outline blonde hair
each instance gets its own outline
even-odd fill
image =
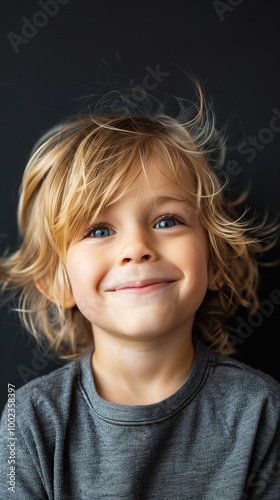
[[[91,325],[76,307],[67,308],[67,301],[72,292],[65,266],[67,250],[81,227],[130,189],[138,176],[145,171],[145,166],[154,154],[160,155],[170,170],[170,178],[182,186],[185,171],[191,177],[200,221],[208,233],[211,257],[215,271],[214,282],[219,285],[217,291],[208,291],[204,300],[195,317],[193,335],[203,341],[209,348],[228,355],[234,351],[229,339],[229,328],[224,324],[237,310],[240,305],[255,311],[257,307],[258,266],[256,256],[262,254],[263,248],[250,223],[238,216],[232,203],[227,202],[223,193],[224,184],[219,180],[225,153],[224,138],[216,132],[213,111],[205,102],[199,87],[200,98],[194,118],[188,117],[189,109],[181,99],[179,115],[174,119],[161,111],[150,116],[124,113],[104,113],[102,106],[95,113],[76,117],[64,122],[43,136],[34,148],[24,173],[21,187],[18,211],[18,224],[22,240],[19,249],[11,255],[0,259],[0,277],[3,290],[10,291],[15,297],[20,291],[18,311],[25,327],[41,342],[46,339],[53,350],[63,358],[81,355],[92,346],[93,340]],[[140,168],[129,185],[126,180],[136,162]],[[35,281],[46,283],[45,293],[41,293],[36,286]]]

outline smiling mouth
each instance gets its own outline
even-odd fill
[[[130,293],[139,294],[153,291],[164,288],[170,285],[177,280],[157,280],[151,279],[149,280],[137,281],[124,283],[117,286],[113,289],[108,290],[108,292],[119,293]]]

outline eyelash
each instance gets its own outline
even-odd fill
[[[162,221],[162,220],[169,219],[173,219],[176,223],[176,225],[180,225],[185,224],[187,223],[181,219],[177,214],[173,213],[166,213],[159,217],[159,218],[155,223],[155,225]],[[88,237],[96,230],[102,228],[109,228],[110,230],[109,224],[99,222],[101,223],[96,223],[94,224],[84,233],[83,238],[84,239]]]
[[[109,228],[109,225],[105,223],[95,223],[84,233],[83,238],[84,239],[88,237],[96,230],[102,228]]]
[[[181,224],[185,224],[185,223],[177,214],[173,213],[166,213],[161,216],[160,217],[157,221],[155,225],[159,222],[166,219],[173,219],[176,223],[180,225]]]

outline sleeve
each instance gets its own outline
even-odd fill
[[[252,454],[250,472],[247,479],[246,490],[241,500],[276,500],[280,499],[280,393],[278,389],[274,403],[267,402],[260,418],[259,427],[256,437],[254,448]]]
[[[28,426],[28,415],[22,415],[16,412],[9,412],[13,409],[8,406],[12,406],[8,401],[3,412],[0,425],[0,462],[1,470],[0,486],[1,498],[7,500],[11,499],[30,500],[47,500],[50,498],[46,492],[43,484],[39,458],[36,449],[32,442],[28,442],[29,433],[24,431]],[[25,423],[22,427],[21,423]]]

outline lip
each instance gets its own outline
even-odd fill
[[[120,293],[130,293],[139,294],[148,292],[160,289],[165,287],[173,283],[178,280],[165,279],[161,278],[155,279],[148,279],[144,280],[130,281],[117,285],[113,288],[107,290],[107,292]]]

